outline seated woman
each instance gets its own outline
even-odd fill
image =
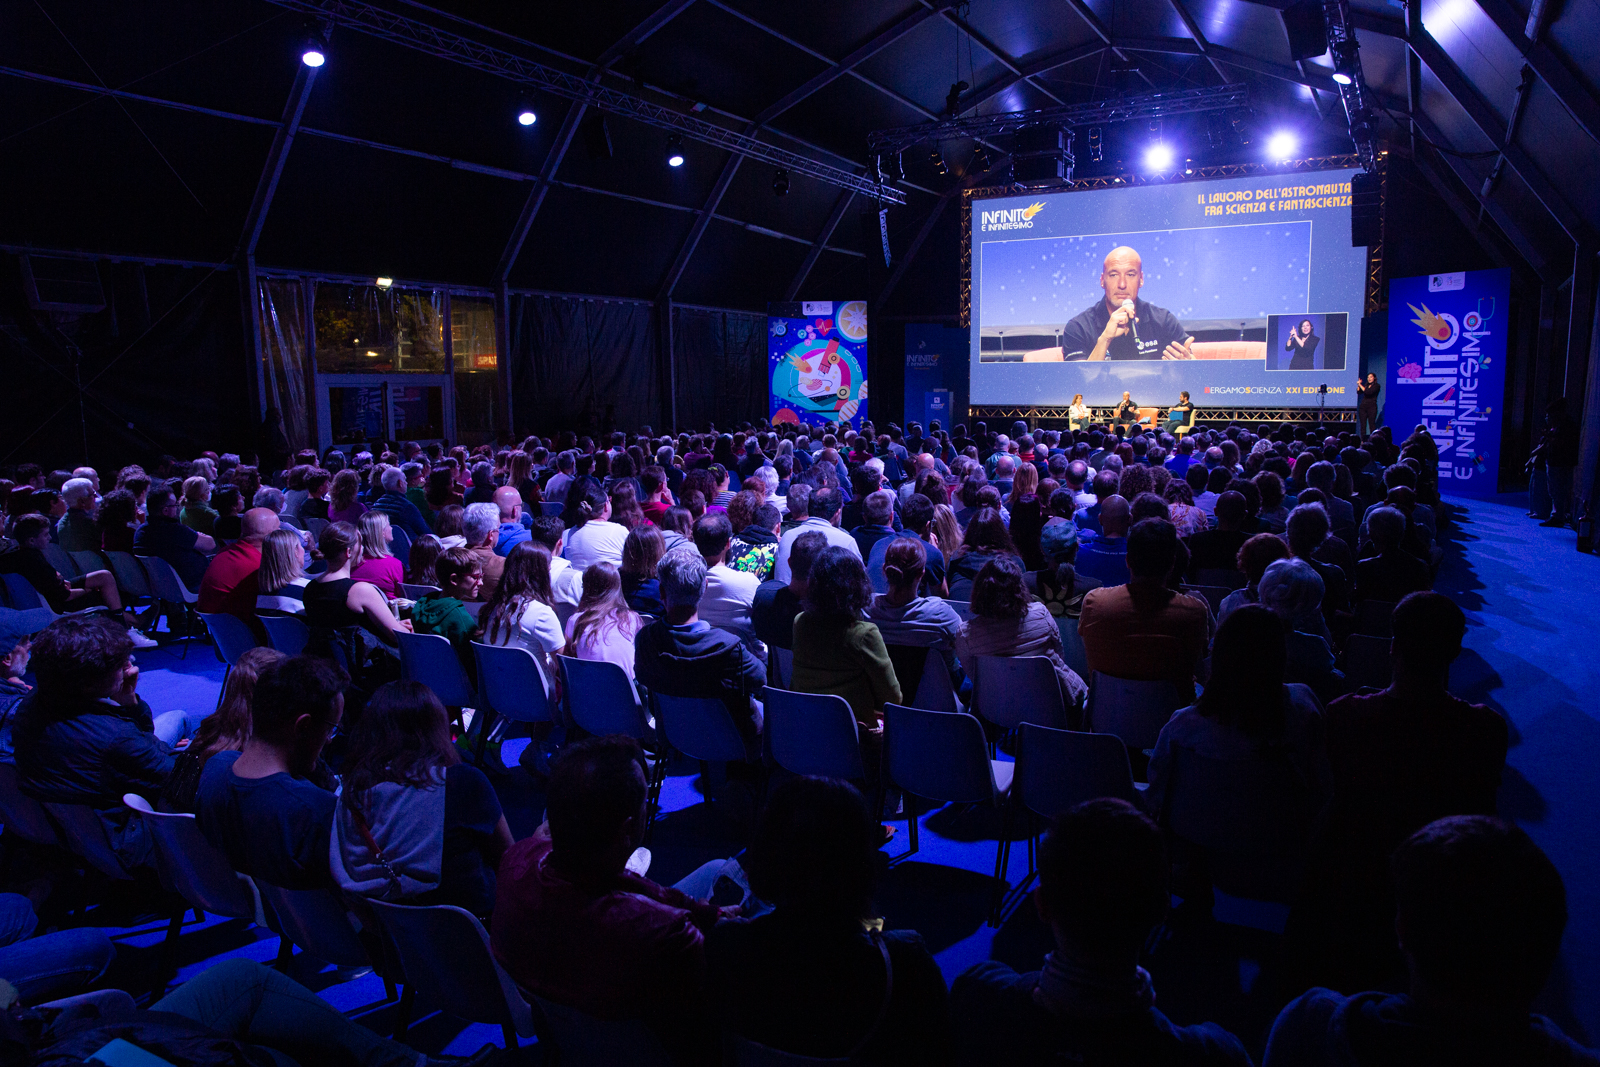
[[[408,562],[405,584],[437,587],[437,580],[434,570],[435,563],[445,549],[439,538],[432,534],[426,534],[413,542]]]
[[[334,816],[331,869],[337,883],[347,892],[392,902],[420,905],[446,904],[461,907],[486,921],[494,907],[496,868],[513,839],[495,791],[481,770],[461,762],[451,737],[445,709],[426,684],[402,681],[385,684],[374,693],[352,731],[342,767],[342,793]]]
[[[182,504],[178,520],[184,525],[207,536],[214,536],[215,522],[219,514],[208,504],[211,494],[211,484],[201,475],[186,478],[182,484]]]
[[[1071,428],[1075,430],[1087,430],[1090,423],[1092,413],[1090,408],[1084,401],[1083,393],[1075,394],[1069,409],[1069,417]]]
[[[1268,566],[1275,561],[1288,558],[1291,552],[1282,537],[1271,533],[1261,533],[1252,536],[1241,546],[1236,556],[1237,568],[1246,577],[1246,587],[1229,593],[1220,604],[1217,620],[1219,624],[1235,610],[1247,604],[1259,603],[1259,583]]]
[[[1039,534],[1046,519],[1045,506],[1049,501],[1036,495],[1040,480],[1037,469],[1032,462],[1022,462],[1014,473],[1012,489],[1006,503],[1011,516],[1008,531],[1027,569],[1036,569],[1043,564],[1039,549]]]
[[[792,778],[774,789],[751,845],[741,860],[753,895],[774,906],[767,915],[718,923],[705,937],[706,992],[723,1028],[746,1039],[797,1056],[837,1058],[892,1067],[946,1063],[945,981],[919,934],[912,931],[881,932],[873,919],[872,895],[879,839],[866,802],[854,787],[837,779]]]
[[[258,593],[256,607],[257,613],[305,615],[305,591],[310,583],[304,572],[305,550],[298,531],[281,527],[268,535],[261,544],[261,563],[257,576]]]
[[[581,660],[605,661],[617,664],[632,678],[634,674],[635,650],[634,638],[643,624],[640,616],[629,607],[622,594],[622,585],[617,569],[610,564],[601,562],[584,569],[582,580],[583,595],[576,612],[567,620],[565,654]]]
[[[877,595],[865,614],[877,627],[886,646],[907,646],[937,650],[943,659],[953,687],[958,693],[966,689],[966,680],[954,655],[955,641],[960,631],[962,618],[947,600],[920,594],[928,555],[924,542],[918,538],[891,538],[883,558],[883,571],[888,587],[887,592]],[[913,658],[908,666],[914,671],[919,660]],[[907,682],[920,683],[921,674]]]
[[[949,567],[949,579],[952,585],[959,579],[975,580],[980,571],[990,562],[999,558],[1010,558],[1020,566],[1020,557],[1001,517],[1000,511],[991,507],[981,507],[968,523],[959,546],[955,551]]]
[[[355,524],[360,532],[362,544],[362,562],[351,574],[357,580],[371,583],[391,599],[404,597],[404,570],[399,560],[392,555],[389,547],[394,537],[388,514],[380,511],[368,511],[361,515]]]
[[[97,518],[101,537],[101,550],[108,552],[117,551],[132,553],[135,533],[138,522],[137,512],[138,504],[135,494],[125,489],[118,489],[105,494],[101,502]]]
[[[448,549],[435,564],[435,571],[440,583],[440,591],[426,594],[412,605],[411,621],[415,633],[443,636],[449,640],[471,678],[476,676],[475,660],[470,647],[470,640],[480,627],[477,621],[464,605],[477,599],[483,583],[483,564],[476,555],[464,548]]]
[[[202,720],[187,748],[177,754],[171,776],[163,787],[160,796],[162,810],[192,813],[197,812],[196,793],[206,761],[214,754],[225,751],[242,751],[251,734],[251,706],[256,682],[263,668],[287,658],[271,648],[257,647],[244,652],[228,670],[221,699],[215,711]],[[330,780],[325,786],[331,790],[334,784]]]
[[[334,660],[359,682],[371,682],[389,671],[366,672],[368,635],[385,646],[398,647],[397,632],[412,632],[412,622],[396,619],[380,589],[351,577],[351,572],[362,560],[359,532],[348,523],[335,523],[325,527],[317,542],[328,569],[303,589],[305,617],[311,632],[305,652]],[[393,664],[383,664],[392,670]]]
[[[327,469],[313,468],[307,473],[305,481],[306,495],[298,510],[297,517],[303,521],[313,519],[328,520],[330,506],[328,495],[333,476]]]
[[[1295,557],[1276,560],[1265,569],[1259,584],[1260,603],[1285,624],[1287,656],[1286,681],[1308,684],[1324,702],[1341,695],[1346,690],[1343,674],[1335,668],[1332,642],[1321,607],[1325,587],[1321,576],[1305,561]]]
[[[1021,565],[1014,556],[998,555],[984,565],[973,585],[971,600],[972,618],[964,622],[956,644],[956,653],[968,677],[976,678],[976,656],[1041,656],[1051,661],[1068,715],[1068,725],[1076,724],[1087,697],[1087,685],[1064,661],[1059,625],[1044,603],[1030,599],[1025,587]]]
[[[220,485],[212,494],[210,504],[216,515],[213,525],[213,536],[220,541],[234,541],[243,537],[242,518],[246,505],[237,487],[233,485]]]
[[[1168,484],[1162,495],[1169,505],[1169,518],[1177,530],[1180,539],[1186,539],[1209,528],[1209,519],[1205,512],[1194,504],[1193,492],[1187,481],[1174,478]]]
[[[464,534],[464,508],[457,504],[449,504],[440,509],[436,515],[434,531],[440,542],[443,549],[466,547],[466,538]]]
[[[360,477],[355,470],[347,468],[340,471],[333,478],[329,504],[329,521],[356,524],[368,508],[358,500],[361,486]]]
[[[489,645],[523,647],[533,654],[551,677],[549,657],[561,651],[566,642],[554,605],[550,574],[551,557],[547,548],[539,542],[524,542],[513,547],[507,558],[500,582],[493,597],[481,611],[482,641]]]
[[[573,567],[581,570],[596,562],[607,562],[617,565],[621,563],[623,545],[629,532],[627,527],[612,521],[612,502],[599,483],[592,482],[584,487],[582,495],[576,503],[577,524],[567,531],[565,538],[565,555]]]
[[[655,526],[647,524],[630,530],[623,547],[621,564],[619,571],[622,593],[629,607],[637,612],[658,618],[665,616],[665,608],[660,599],[656,567],[665,552],[665,544],[661,531]]]
[[[1212,653],[1210,679],[1197,703],[1176,712],[1160,732],[1149,767],[1148,809],[1165,823],[1175,750],[1182,748],[1212,759],[1234,761],[1289,760],[1304,784],[1304,794],[1281,798],[1286,804],[1304,804],[1308,823],[1331,793],[1332,775],[1326,752],[1324,719],[1319,703],[1307,685],[1287,683],[1286,627],[1274,613],[1259,605],[1245,605],[1230,615],[1217,631]]]

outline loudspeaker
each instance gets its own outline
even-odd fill
[[[1299,0],[1282,9],[1281,13],[1289,41],[1292,62],[1319,57],[1328,51],[1326,16],[1321,0]]]
[[[1377,175],[1362,173],[1352,177],[1351,240],[1352,246],[1359,247],[1382,243],[1382,196],[1380,180]]]
[[[1071,178],[1073,158],[1069,148],[1069,132],[1061,126],[1050,124],[1036,124],[1024,127],[1015,134],[1012,169],[1014,181],[1023,183],[1056,181]]]

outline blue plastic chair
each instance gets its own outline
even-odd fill
[[[179,630],[168,608],[175,606],[180,608],[180,618],[186,622],[189,611],[193,610],[199,599],[198,591],[188,589],[170,563],[158,557],[145,556],[136,557],[145,569],[152,595],[160,601],[167,616],[169,629],[175,633]],[[181,658],[186,658],[189,644],[185,642]]]
[[[556,722],[556,716],[548,695],[549,687],[538,659],[525,648],[495,646],[473,641],[472,646],[477,668],[479,699],[477,706],[482,719],[477,749],[477,762],[482,763],[494,715],[510,721],[526,723]]]
[[[619,665],[605,661],[591,661],[558,655],[557,660],[563,676],[568,709],[576,725],[588,733],[598,737],[618,732],[642,741],[653,735],[633,681]]]
[[[1005,730],[1011,730],[1027,722],[1059,728],[1067,726],[1067,712],[1052,662],[1044,656],[975,656],[973,697],[974,709],[984,718]]]
[[[145,599],[153,596],[147,573],[137,557],[128,552],[113,551],[105,553],[120,592],[128,599]]]
[[[8,573],[0,576],[3,582],[9,606],[18,611],[48,607],[39,593],[22,574]]]
[[[280,935],[279,962],[286,962],[292,955],[294,946],[317,959],[343,967],[366,967],[376,963],[357,934],[357,923],[339,891],[332,889],[290,890],[262,881],[257,884],[269,928]],[[386,992],[391,1000],[396,996],[392,981],[385,977]]]
[[[1356,633],[1347,638],[1344,653],[1344,673],[1346,681],[1353,691],[1363,688],[1386,689],[1392,681],[1391,639],[1382,637]]]
[[[721,699],[713,697],[678,697],[653,692],[652,698],[656,707],[658,720],[669,744],[688,757],[708,763],[745,762],[749,753],[728,709]]]
[[[1090,693],[1088,718],[1091,730],[1096,733],[1112,734],[1120,738],[1130,751],[1142,752],[1154,747],[1161,729],[1176,711],[1193,703],[1193,692],[1185,694],[1178,686],[1166,681],[1121,679],[1095,671]]]
[[[272,648],[288,656],[298,655],[304,648],[309,639],[310,631],[308,624],[300,617],[288,615],[269,615],[256,616],[267,632],[269,643]]]
[[[412,544],[411,536],[401,527],[391,524],[392,540],[389,547],[392,555],[399,561],[403,569],[409,569],[409,555]]]
[[[866,777],[860,750],[858,725],[848,702],[836,695],[799,693],[767,686],[763,689],[764,733],[771,746],[772,756],[778,765],[795,774],[857,779]]]
[[[243,620],[233,615],[224,613],[197,613],[212,636],[218,656],[227,663],[230,670],[242,655],[259,644],[255,634]]]
[[[397,632],[403,679],[427,684],[444,706],[457,708],[472,707],[477,703],[474,687],[449,640],[439,635]]]

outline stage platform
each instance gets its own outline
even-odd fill
[[[1220,429],[1232,424],[1254,427],[1261,424],[1275,425],[1289,423],[1308,427],[1326,423],[1338,430],[1350,429],[1357,423],[1355,408],[1252,408],[1196,406],[1196,428]],[[967,422],[1023,419],[1033,426],[1062,430],[1070,428],[1069,406],[1046,406],[1030,407],[999,405],[969,406]],[[1115,407],[1091,407],[1091,421],[1100,425],[1113,422]],[[1155,405],[1160,414],[1158,429],[1165,422],[1168,406]]]

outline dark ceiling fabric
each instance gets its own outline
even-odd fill
[[[5,366],[9,396],[5,432],[0,437],[0,465],[37,461],[48,468],[87,464],[113,469],[131,462],[154,464],[163,453],[189,458],[206,449],[252,449],[259,426],[247,377],[253,361],[246,349],[238,281],[234,271],[125,263],[97,264],[106,304],[102,310],[82,313],[36,311],[28,305],[18,255],[0,257],[0,365]]]
[[[710,421],[722,427],[767,416],[769,389],[766,374],[766,317],[741,313],[674,307],[672,321],[677,383],[677,424],[680,428],[701,430]]]
[[[513,389],[513,415],[517,435],[563,429],[586,432],[659,423],[662,408],[654,309],[645,304],[532,295],[511,296],[510,342]]]

